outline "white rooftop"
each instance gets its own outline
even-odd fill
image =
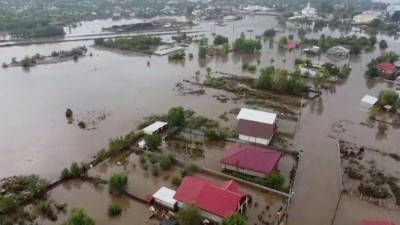
[[[173,205],[178,201],[173,198],[174,194],[175,196],[176,191],[173,190],[165,187],[161,187],[154,195],[153,193],[153,198],[158,199],[171,205]]]
[[[167,125],[167,123],[166,122],[156,121],[156,122],[148,126],[143,129],[143,132],[146,134],[152,135],[154,132]]]
[[[243,119],[243,120],[247,120],[257,122],[269,124],[274,124],[274,123],[276,120],[276,114],[267,112],[249,109],[245,108],[242,108],[237,117],[238,120]]]
[[[379,99],[373,96],[367,95],[365,95],[361,100],[362,103],[365,103],[370,105],[374,105],[378,100]]]

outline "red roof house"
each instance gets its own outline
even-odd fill
[[[396,72],[397,74],[397,69],[395,65],[389,62],[385,62],[377,64],[377,67],[380,71],[381,72],[381,76],[385,79],[389,79],[394,80],[395,78]]]
[[[292,50],[298,47],[298,42],[294,41],[288,41],[285,47],[287,49]]]
[[[242,144],[235,144],[225,155],[223,159],[220,160],[220,162],[225,170],[226,169],[237,171],[251,175],[262,177],[265,177],[265,175],[277,169],[278,164],[281,157],[282,157],[282,153],[272,150],[266,148],[262,148],[254,146]]]
[[[247,201],[250,196],[249,195],[238,191],[239,185],[233,181],[226,181],[221,185],[217,185],[203,179],[196,177],[186,176],[177,190],[174,197],[178,202],[178,206],[182,207],[185,204],[194,204],[201,210],[202,216],[214,221],[219,222],[225,217],[242,210]]]
[[[389,221],[363,221],[362,224],[365,225],[395,225],[393,222]]]

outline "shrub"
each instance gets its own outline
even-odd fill
[[[191,163],[187,163],[189,164],[186,164],[181,172],[182,177],[186,176],[187,175],[191,175],[199,171],[199,167],[195,164]]]
[[[217,35],[215,38],[213,43],[215,44],[213,45],[224,45],[222,44],[227,43],[229,42],[228,38],[220,35]]]
[[[82,170],[76,162],[75,162],[71,164],[70,169],[70,173],[71,177],[77,178],[75,177],[80,177],[80,176],[83,172]]]
[[[108,154],[106,150],[104,149],[100,150],[97,154],[97,159],[101,161],[105,160],[108,156]]]
[[[157,134],[153,134],[155,135],[150,135],[145,137],[146,147],[151,151],[157,150],[161,145],[162,144],[162,140],[161,135]]]
[[[149,160],[151,164],[155,164],[159,162],[159,157],[155,154],[149,154]]]
[[[111,194],[120,195],[121,195],[127,191],[128,185],[128,179],[127,175],[120,173],[115,173],[110,177],[109,184],[109,191]]]
[[[108,208],[108,215],[113,217],[114,216],[120,215],[122,211],[121,207],[119,205],[113,204],[114,205],[109,205]]]
[[[159,169],[157,165],[155,164],[154,163],[151,167],[151,172],[152,176],[157,177],[159,176]]]
[[[381,49],[385,49],[389,46],[388,45],[386,41],[387,40],[382,40],[379,42],[379,46]]]
[[[142,165],[146,163],[146,159],[144,154],[141,154],[139,158],[139,160]]]
[[[64,168],[61,173],[60,179],[63,180],[67,180],[67,179],[71,178],[71,175],[68,169],[69,168]]]
[[[17,210],[18,206],[17,200],[16,197],[12,196],[7,196],[3,197],[0,197],[0,212],[6,214],[11,213]]]
[[[272,28],[267,30],[262,34],[265,36],[269,36],[269,37],[277,35],[276,34],[276,33],[275,29]]]
[[[114,154],[120,152],[120,151],[128,149],[130,145],[129,141],[122,137],[117,137],[119,138],[111,139],[109,141],[109,150],[110,154]]]
[[[161,169],[166,170],[170,168],[173,164],[174,162],[174,158],[171,156],[162,156],[159,161],[159,165]]]
[[[171,183],[177,186],[179,186],[181,184],[182,180],[182,176],[179,174],[175,174],[172,178]]]
[[[68,108],[66,111],[66,116],[67,118],[71,118],[73,115],[73,114],[72,110]]]

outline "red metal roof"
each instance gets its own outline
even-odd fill
[[[275,127],[275,125],[274,125],[263,123],[247,120],[240,119],[238,123],[237,130],[239,134],[247,135],[248,136],[260,138],[271,139],[274,133]]]
[[[220,160],[221,163],[256,172],[265,174],[273,171],[276,169],[280,159],[282,157],[282,153],[272,150],[266,148],[262,148],[250,145],[240,144],[235,144],[225,155],[223,159]]]
[[[395,225],[393,222],[389,221],[363,221],[362,224],[365,225]]]
[[[239,185],[233,181],[229,181],[225,182],[220,186],[216,185],[205,180],[197,177],[186,176],[183,180],[180,186],[175,193],[174,198],[175,199],[186,204],[194,204],[201,209],[208,212],[221,217],[224,218],[227,216],[236,212],[239,204],[243,198],[249,196],[248,194],[245,194],[238,191]]]
[[[288,41],[285,47],[285,48],[290,49],[294,49],[298,46],[298,42],[294,41]]]
[[[381,63],[377,64],[377,67],[382,70],[387,70],[392,72],[395,73],[397,72],[397,69],[395,65],[389,62],[383,62],[385,63]]]

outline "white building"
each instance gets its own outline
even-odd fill
[[[308,2],[307,7],[302,10],[302,15],[308,16],[312,16],[316,15],[316,9],[310,6],[310,2]]]
[[[158,121],[156,121],[156,122],[144,128],[143,131],[145,134],[152,135],[161,131],[166,128],[167,124],[166,122]]]
[[[161,187],[155,194],[153,194],[154,201],[162,205],[171,209],[175,209],[177,201],[173,198],[176,192],[176,191],[173,190],[165,187]]]
[[[237,131],[239,135],[239,139],[249,142],[265,145],[268,145],[272,138],[275,132],[277,115],[273,113],[266,112],[242,108],[240,112],[237,117],[238,123],[237,127]]]
[[[375,96],[365,95],[361,100],[361,106],[368,108],[370,108],[374,106],[378,100],[378,98],[374,97]]]

